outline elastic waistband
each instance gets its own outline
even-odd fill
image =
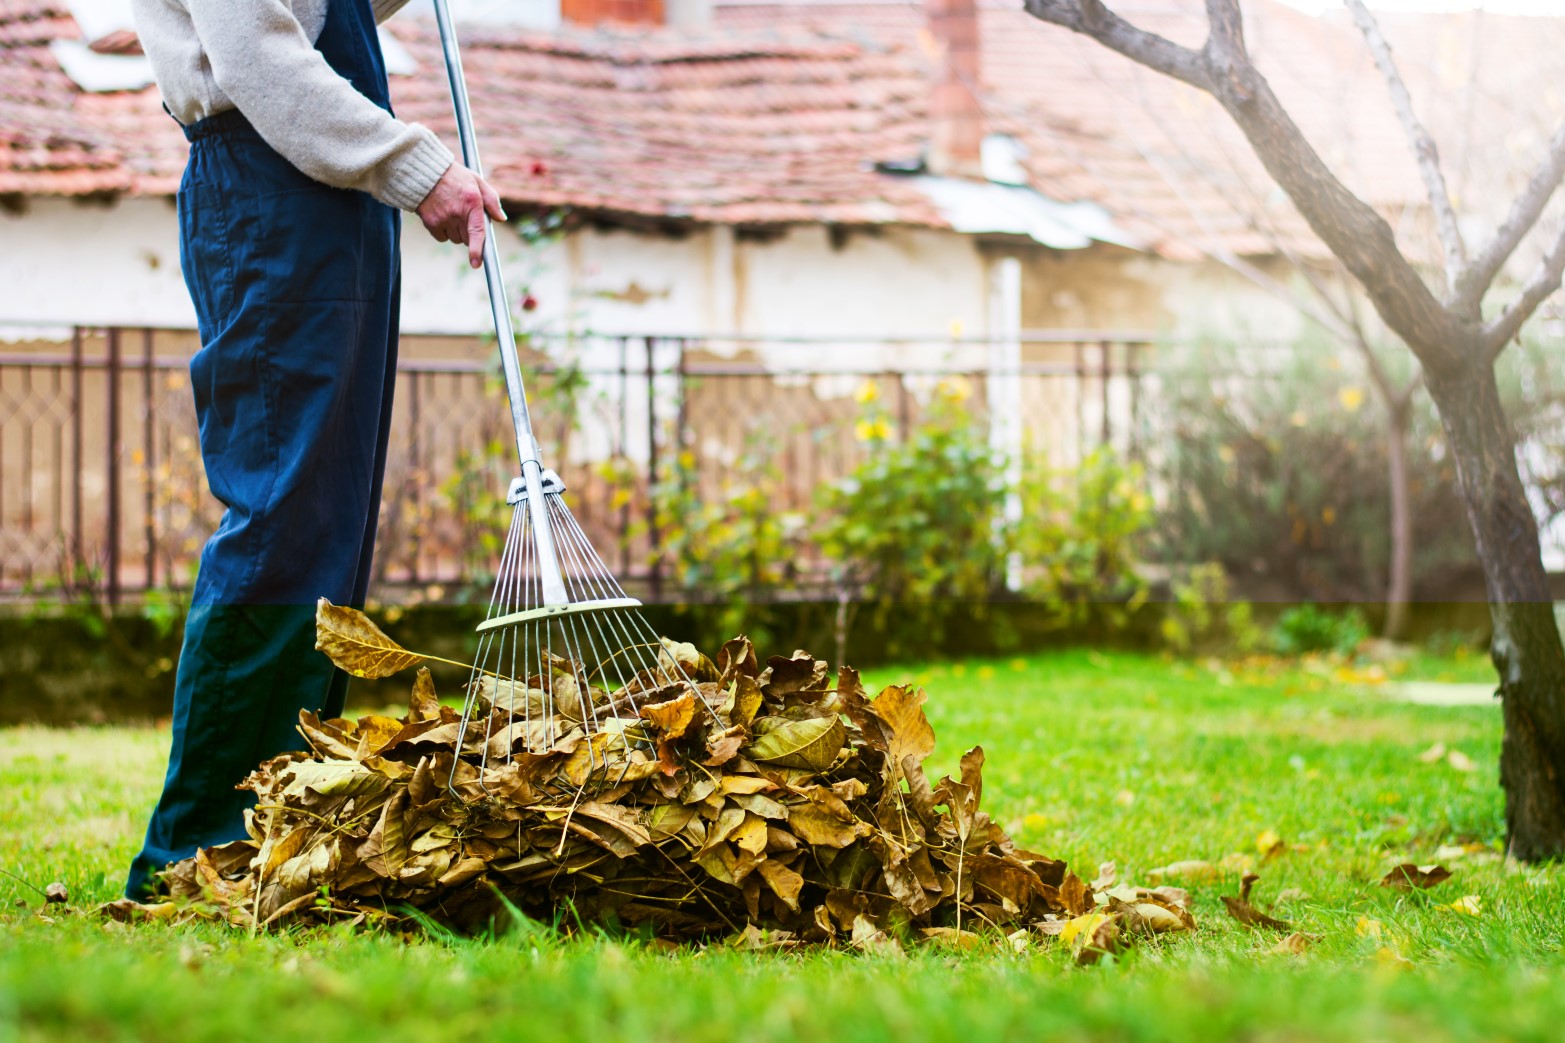
[[[215,114],[189,125],[181,125],[187,140],[193,142],[200,139],[220,134],[249,131],[254,134],[254,128],[238,109],[230,109]]]

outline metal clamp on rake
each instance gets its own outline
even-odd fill
[[[639,612],[642,603],[626,594],[565,505],[563,481],[540,462],[516,351],[516,343],[493,231],[486,215],[483,260],[490,305],[500,351],[520,462],[520,474],[507,489],[507,503],[515,507],[485,619],[478,627],[478,647],[462,713],[457,750],[482,742],[480,771],[489,768],[493,735],[518,736],[501,744],[494,756],[508,762],[516,744],[534,753],[549,749],[576,729],[591,737],[613,722],[621,736],[644,702],[670,699],[687,687],[706,705],[692,681]],[[447,0],[434,1],[465,166],[481,174],[467,91]],[[447,783],[455,793],[459,758]]]

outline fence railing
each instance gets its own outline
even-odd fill
[[[652,600],[686,598],[662,560],[651,482],[675,465],[696,496],[718,496],[740,457],[760,455],[779,473],[777,510],[808,511],[817,486],[851,472],[868,450],[855,430],[859,399],[872,386],[898,438],[916,426],[939,382],[959,378],[971,389],[970,407],[1000,439],[1025,440],[1065,464],[1104,441],[1138,455],[1149,340],[1133,335],[1083,332],[1029,335],[1004,344],[986,341],[785,340],[645,336],[533,337],[524,357],[537,428],[548,459],[567,480],[572,507],[595,543],[628,585]],[[0,595],[15,598],[60,593],[114,603],[130,593],[189,587],[203,543],[222,513],[206,489],[188,375],[196,335],[182,330],[78,328],[65,346],[37,342],[0,350]],[[402,343],[375,578],[379,586],[482,587],[496,559],[503,528],[499,498],[515,468],[493,342],[409,337]],[[797,565],[805,575],[821,563],[804,560]]]

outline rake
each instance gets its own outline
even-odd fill
[[[492,757],[509,763],[518,747],[535,754],[553,748],[577,730],[588,737],[609,729],[625,738],[640,705],[675,698],[687,690],[702,698],[670,642],[662,641],[641,614],[641,602],[625,593],[564,502],[565,485],[554,471],[543,466],[531,422],[493,229],[486,215],[483,267],[504,374],[519,460],[519,474],[509,483],[505,498],[514,510],[485,618],[477,627],[478,643],[459,727],[457,750],[470,750],[482,743],[479,779],[486,777]],[[482,174],[459,50],[446,0],[434,4],[465,166]],[[456,792],[458,769],[465,763],[459,756],[448,784]],[[585,744],[592,758],[596,743]]]

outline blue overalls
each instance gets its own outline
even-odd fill
[[[127,880],[127,895],[144,898],[154,873],[203,847],[240,839],[254,794],[233,788],[264,759],[304,746],[295,726],[302,707],[333,717],[341,714],[348,678],[314,649],[314,603],[322,595],[339,604],[361,605],[367,593],[392,406],[399,317],[399,213],[364,193],[333,188],[311,180],[266,144],[239,112],[231,109],[184,128],[191,150],[178,196],[181,264],[196,310],[202,347],[190,363],[203,458],[211,491],[227,509],[202,553],[176,676],[172,747],[164,789]],[[375,103],[390,112],[387,78],[369,0],[331,0],[316,47],[332,68]]]

